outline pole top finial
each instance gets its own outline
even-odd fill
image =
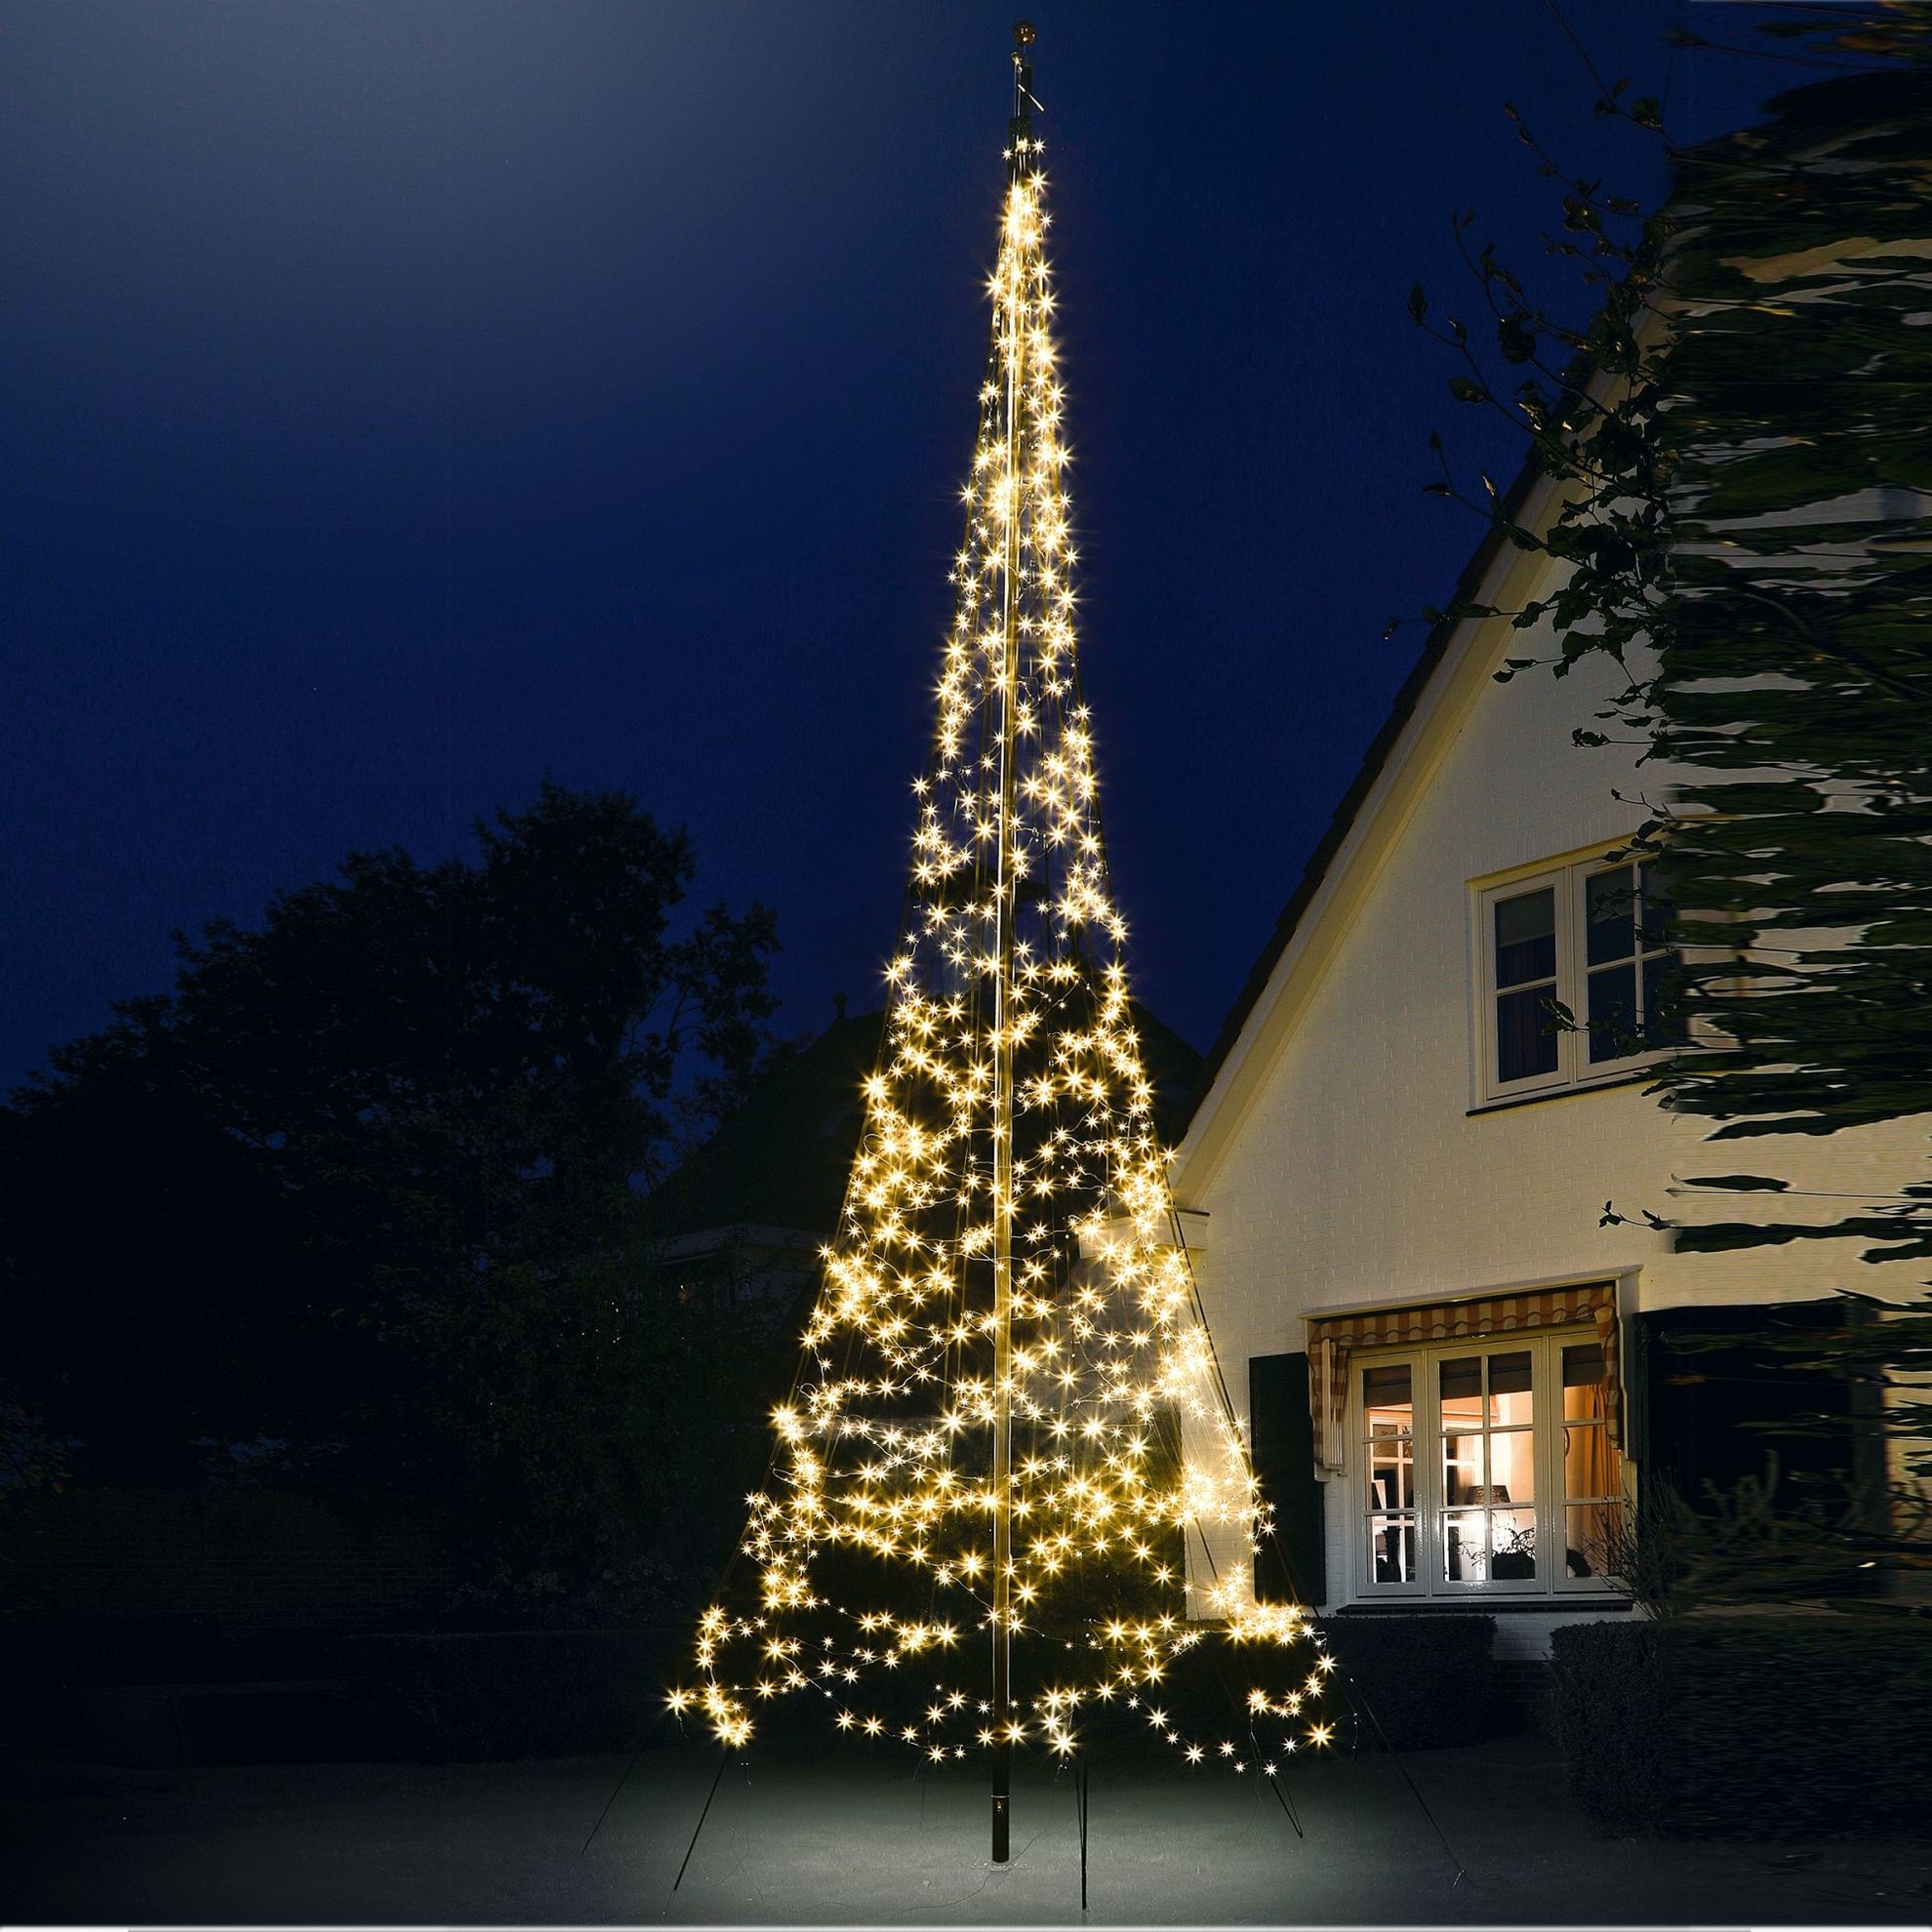
[[[1031,139],[1029,109],[1039,108],[1039,103],[1031,93],[1032,70],[1029,51],[1036,38],[1036,30],[1030,21],[1023,20],[1014,24],[1012,60],[1014,75],[1014,94],[1012,118],[1009,127],[1009,158],[1018,166],[1020,156],[1026,151],[1023,144]]]

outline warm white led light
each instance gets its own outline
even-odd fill
[[[705,1612],[698,1637],[699,1688],[672,1693],[673,1710],[695,1703],[727,1746],[750,1737],[752,1705],[802,1690],[825,1703],[838,1728],[906,1743],[936,1763],[969,1743],[1074,1751],[1082,1703],[1140,1700],[1208,1636],[1248,1654],[1314,1642],[1304,1610],[1257,1601],[1245,1560],[1268,1527],[1238,1424],[1222,1389],[1174,1220],[1101,833],[1091,714],[1079,696],[1063,387],[1053,337],[1041,144],[1026,141],[1013,157],[992,280],[993,346],[951,576],[956,605],[944,646],[932,761],[917,784],[907,925],[885,975],[891,1000],[883,1064],[864,1087],[865,1123],[792,1397],[772,1413],[777,1456],[740,1545],[757,1600]],[[1237,1685],[1231,1706],[1187,1716],[1239,1735],[1184,1732],[1164,1708],[1142,1712],[1188,1764],[1247,1765],[1296,1749],[1288,1729],[1329,1660],[1297,1694]],[[1001,1631],[1014,1648],[1013,1716],[991,1723],[974,1672]],[[900,1668],[916,1674],[910,1708],[878,1711]],[[1326,1744],[1330,1726],[1296,1723],[1300,1743]],[[938,1660],[975,1694],[929,1674]]]

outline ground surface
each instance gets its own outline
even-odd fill
[[[1080,1923],[1076,1805],[1069,1777],[1023,1779],[1014,1798],[1013,1862],[1001,1871],[987,1864],[986,1794],[958,1774],[928,1783],[892,1757],[830,1745],[823,1758],[759,1759],[728,1769],[680,1890],[671,1887],[717,1761],[700,1746],[640,1755],[586,1851],[584,1844],[625,1768],[622,1757],[451,1766],[331,1764],[141,1772],[42,1762],[13,1764],[0,1824],[0,1922]],[[1570,1809],[1554,1751],[1537,1739],[1514,1739],[1463,1751],[1418,1752],[1403,1760],[1468,1871],[1461,1880],[1396,1765],[1385,1756],[1301,1764],[1289,1789],[1308,1835],[1299,1839],[1265,1789],[1230,1775],[1092,1784],[1090,1918],[1093,1922],[1368,1924],[1923,1924],[1932,1918],[1932,1846],[1698,1846],[1599,1839]]]

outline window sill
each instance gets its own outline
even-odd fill
[[[1634,1608],[1630,1598],[1607,1592],[1597,1595],[1579,1591],[1532,1598],[1471,1595],[1461,1599],[1391,1598],[1344,1604],[1331,1614],[1343,1616],[1396,1614],[1403,1615],[1564,1613],[1585,1608],[1597,1614],[1628,1614]]]
[[[1529,1106],[1586,1096],[1647,1082],[1654,1077],[1656,1067],[1647,1067],[1639,1070],[1611,1077],[1484,1102],[1466,1109],[1466,1117],[1494,1113]]]

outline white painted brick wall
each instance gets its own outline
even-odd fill
[[[1303,1315],[1328,1307],[1453,1294],[1550,1277],[1588,1278],[1638,1267],[1638,1307],[1812,1298],[1842,1282],[1912,1292],[1923,1265],[1863,1266],[1839,1244],[1805,1242],[1718,1256],[1672,1256],[1666,1237],[1636,1227],[1598,1228],[1604,1201],[1684,1220],[1698,1205],[1668,1194],[1673,1173],[1772,1172],[1804,1188],[1893,1187],[1923,1173],[1925,1123],[1876,1128],[1819,1142],[1802,1137],[1703,1147],[1701,1123],[1666,1114],[1634,1084],[1469,1116],[1471,1007],[1469,880],[1629,834],[1641,813],[1611,796],[1660,785],[1654,768],[1634,769],[1629,750],[1574,748],[1568,736],[1617,686],[1607,666],[1588,664],[1562,684],[1540,672],[1485,689],[1458,735],[1227,1151],[1197,1185],[1178,1169],[1177,1198],[1210,1215],[1211,1241],[1199,1264],[1203,1296],[1229,1382],[1244,1389],[1247,1357],[1305,1347]],[[1330,1509],[1330,1578],[1352,1575],[1355,1559],[1341,1544],[1343,1509]],[[1553,1624],[1507,1617],[1512,1652]]]

